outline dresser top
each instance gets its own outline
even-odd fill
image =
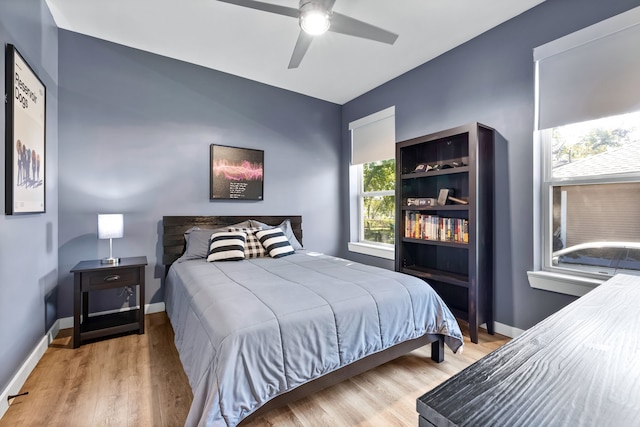
[[[640,371],[637,367],[640,327],[637,305],[640,298],[640,276],[617,275],[531,328],[521,335],[454,376],[418,399],[417,408],[421,416],[436,426],[496,425],[637,425],[640,414]]]

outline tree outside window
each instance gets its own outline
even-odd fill
[[[380,161],[363,164],[362,173],[361,200],[364,236],[362,236],[362,240],[375,243],[394,244],[395,240],[395,159]]]

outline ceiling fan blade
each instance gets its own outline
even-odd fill
[[[299,9],[256,1],[252,0],[218,0],[218,1],[231,4],[277,14],[292,17],[297,19],[299,16]]]
[[[301,30],[298,38],[289,64],[287,69],[293,69],[298,67],[314,37]]]
[[[330,31],[343,34],[372,40],[388,44],[393,44],[398,37],[398,35],[383,29],[336,12],[332,12]]]
[[[324,3],[324,5],[327,11],[331,11],[334,5],[336,0],[325,0]]]

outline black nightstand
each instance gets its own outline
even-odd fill
[[[146,256],[137,257],[121,258],[119,264],[102,264],[100,260],[81,261],[71,271],[74,275],[74,331],[73,348],[77,348],[85,341],[96,338],[133,331],[144,334],[145,273],[147,262]],[[138,308],[127,311],[102,315],[89,316],[88,307],[88,292],[117,288],[127,286],[138,286]]]

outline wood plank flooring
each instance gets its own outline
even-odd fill
[[[62,330],[47,350],[21,390],[30,394],[15,398],[0,422],[0,427],[33,426],[91,427],[98,426],[137,426],[170,427],[183,426],[193,397],[173,342],[173,331],[165,312],[146,315],[145,335],[129,335],[86,344],[77,349],[72,349],[72,330]],[[480,358],[507,342],[509,338],[499,335],[491,336],[481,330],[478,345],[470,343],[466,332],[464,353],[454,355],[447,347],[444,362],[439,365],[430,360],[430,346],[423,347],[393,361],[282,408],[272,410],[262,417],[242,425],[246,427],[269,426],[333,426],[417,426],[416,398]]]

